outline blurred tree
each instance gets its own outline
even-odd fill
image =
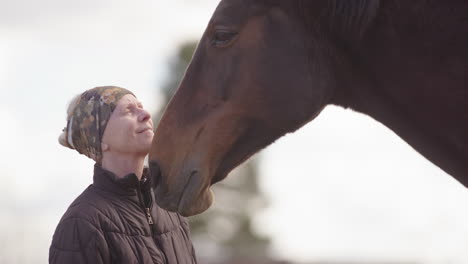
[[[234,258],[260,259],[267,258],[268,252],[269,238],[263,237],[256,233],[253,227],[253,216],[261,209],[267,206],[266,198],[259,192],[258,181],[257,159],[252,159],[233,171],[228,178],[214,186],[215,197],[215,204],[205,212],[189,219],[191,227],[193,241],[198,255],[202,263],[219,263]],[[197,46],[197,42],[187,42],[180,47],[176,57],[170,62],[168,80],[162,88],[162,97],[163,106],[154,116],[154,123],[157,124],[169,100],[175,92],[183,76]]]

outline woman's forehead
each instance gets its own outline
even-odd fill
[[[130,104],[141,104],[141,103],[136,97],[131,94],[128,94],[124,96],[118,101],[117,107],[122,106],[120,107],[126,106]]]

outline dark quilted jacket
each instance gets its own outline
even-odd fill
[[[186,219],[177,214],[163,210],[154,202],[153,185],[146,169],[140,182],[135,174],[130,174],[123,178],[119,179],[112,173],[103,169],[99,165],[95,165],[93,183],[70,206],[60,221],[55,231],[49,253],[49,263],[61,263],[65,264],[82,263],[123,263],[127,264],[146,263],[160,263],[177,264],[196,263],[195,253],[189,235],[189,227]]]

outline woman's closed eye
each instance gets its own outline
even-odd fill
[[[122,115],[129,115],[134,113],[135,111],[135,107],[127,107],[122,111]]]
[[[142,104],[140,103],[136,104],[134,103],[130,103],[132,104],[128,104],[122,111],[122,115],[126,115],[135,114],[140,111],[144,109]]]

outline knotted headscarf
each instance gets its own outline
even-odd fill
[[[106,127],[112,113],[115,109],[119,100],[125,95],[133,93],[123,88],[112,86],[106,86],[102,87],[97,87],[86,91],[74,99],[70,104],[67,119],[67,124],[59,138],[60,144],[75,150],[84,155],[85,155],[99,163],[101,162],[102,156],[101,142]]]

